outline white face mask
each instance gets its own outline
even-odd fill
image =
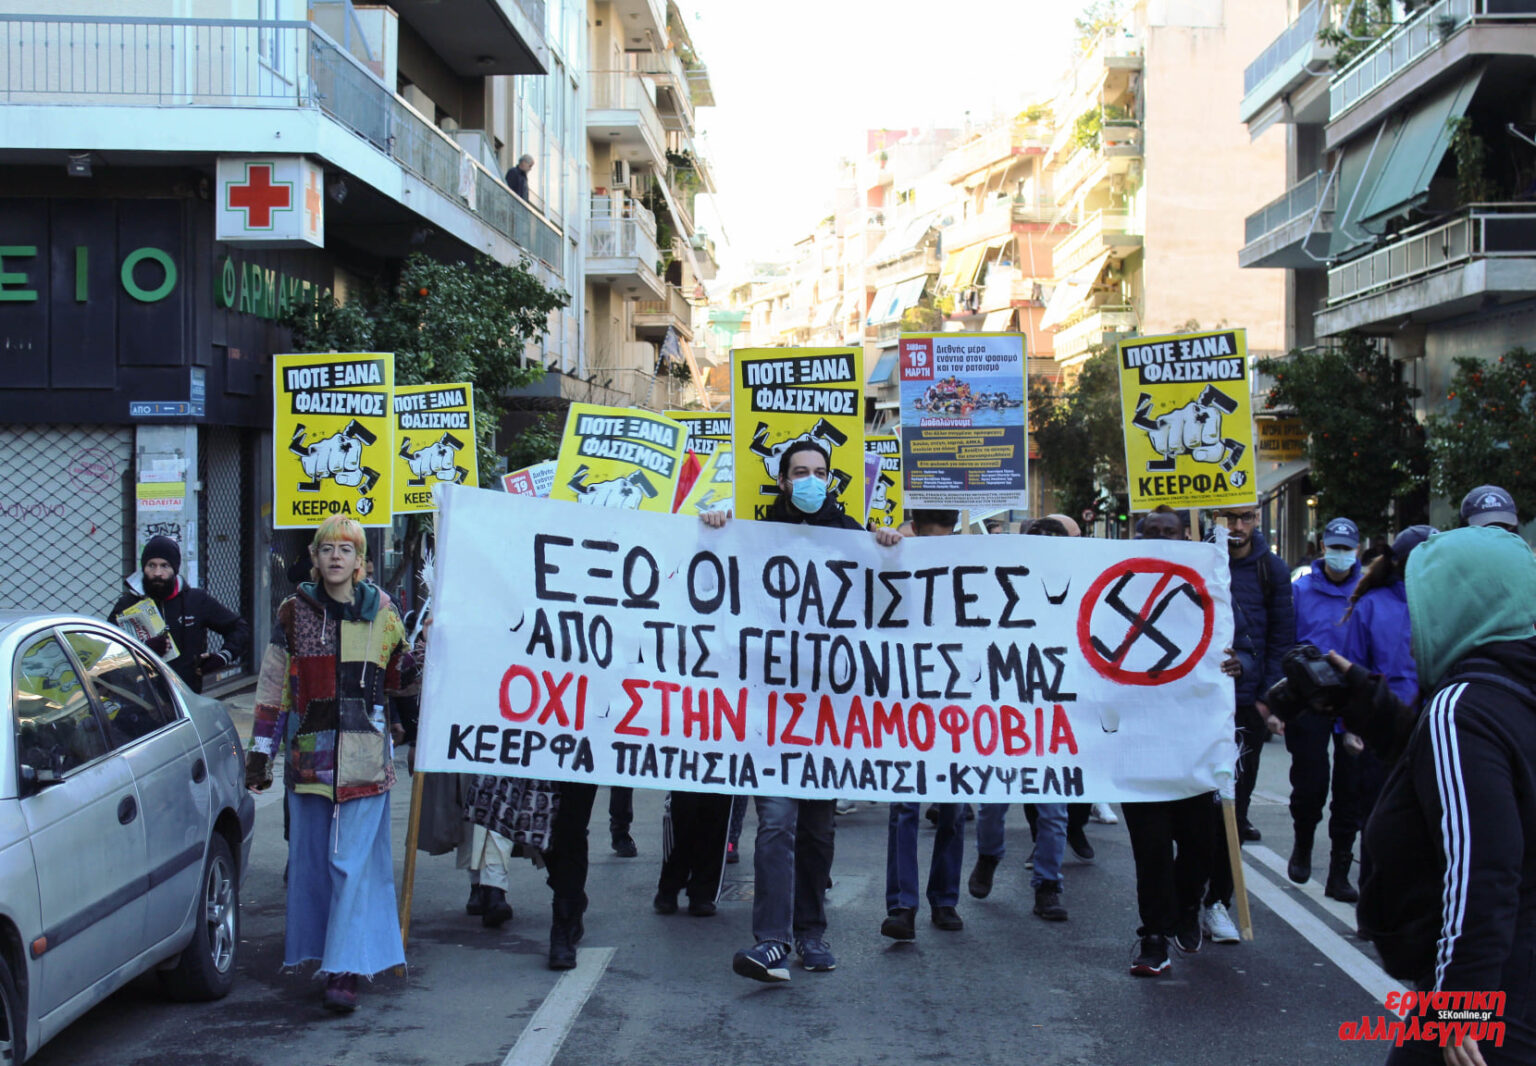
[[[1355,550],[1344,548],[1326,548],[1324,552],[1324,559],[1326,567],[1336,573],[1346,573],[1352,568],[1356,560]]]

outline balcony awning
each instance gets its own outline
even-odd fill
[[[1012,307],[988,311],[982,324],[982,332],[998,332],[1011,330],[1014,312]]]
[[[949,254],[946,258],[944,269],[939,282],[943,291],[953,292],[973,284],[987,247],[983,244],[974,244]]]
[[[929,212],[917,216],[899,225],[888,233],[868,258],[869,264],[878,264],[912,252],[919,248],[928,233],[934,226],[938,212]]]
[[[811,319],[810,325],[812,329],[821,329],[831,326],[836,318],[839,306],[839,302],[835,299],[829,299],[818,304]]]
[[[1103,271],[1112,251],[1106,250],[1087,265],[1058,283],[1048,303],[1039,325],[1043,329],[1059,325],[1070,317],[1074,309],[1086,299]]]
[[[883,350],[873,369],[867,378],[866,385],[881,385],[890,383],[895,376],[898,365],[898,350],[895,346]]]
[[[1430,183],[1448,150],[1452,133],[1450,123],[1463,117],[1481,80],[1483,69],[1477,69],[1427,100],[1403,119],[1396,139],[1365,204],[1359,209],[1359,225],[1371,233],[1383,233],[1390,222],[1423,203],[1428,195]]]
[[[863,304],[866,294],[865,289],[861,286],[848,289],[844,294],[838,312],[838,321],[843,321],[857,311],[863,311]]]
[[[922,297],[928,279],[925,274],[883,287],[878,290],[868,318],[868,324],[876,326],[898,320],[907,309],[916,305]]]
[[[1373,242],[1373,235],[1359,227],[1359,220],[1401,129],[1400,119],[1394,115],[1383,119],[1373,132],[1362,135],[1345,148],[1338,170],[1337,206],[1327,252],[1328,258],[1337,260]]]

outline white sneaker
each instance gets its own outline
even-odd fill
[[[1118,824],[1119,820],[1112,807],[1106,803],[1094,803],[1091,809],[1090,820],[1101,824],[1112,825]]]
[[[1231,944],[1240,943],[1240,933],[1232,921],[1223,903],[1217,902],[1201,910],[1201,926],[1206,936],[1215,943]]]
[[[857,808],[857,804],[855,801],[846,799],[837,799],[835,806],[835,813],[841,815],[852,814]]]

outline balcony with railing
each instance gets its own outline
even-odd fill
[[[1071,234],[1056,244],[1052,251],[1052,269],[1060,276],[1065,276],[1086,265],[1106,251],[1118,258],[1124,258],[1142,247],[1143,237],[1135,232],[1137,225],[1133,213],[1126,209],[1102,209],[1086,216],[1076,227]]]
[[[668,328],[673,328],[686,339],[691,340],[693,335],[692,324],[693,310],[681,288],[668,282],[664,297],[659,300],[642,300],[637,302],[634,311],[634,324],[637,335],[644,336],[653,335],[664,336]]]
[[[954,222],[943,231],[945,252],[951,252],[971,245],[1005,236],[1011,232],[1013,220],[1010,200],[1006,197],[987,199],[982,209]]]
[[[1327,250],[1337,198],[1337,186],[1328,172],[1314,172],[1245,220],[1245,245],[1239,252],[1239,264],[1243,267],[1298,269],[1320,269]]]
[[[941,173],[946,181],[955,182],[969,175],[1018,156],[1034,153],[1043,154],[1051,141],[1051,130],[1046,122],[1032,122],[1019,117],[1013,117],[993,124],[962,145],[950,151],[941,165]]]
[[[1328,306],[1315,317],[1319,335],[1333,335],[1352,328],[1383,328],[1409,321],[1432,321],[1536,295],[1536,208],[1529,204],[1478,204],[1467,208],[1451,220],[1408,230],[1392,243],[1328,271]]]
[[[1536,35],[1536,3],[1529,0],[1435,0],[1383,35],[1334,75],[1330,85],[1330,122],[1338,122],[1367,98],[1380,91],[1423,58],[1441,49],[1447,50],[1445,61],[1434,66],[1445,69],[1473,54],[1530,54],[1532,37]],[[1381,101],[1381,109],[1397,105],[1396,93]],[[1428,71],[1426,77],[1439,75],[1441,68]],[[1420,86],[1404,87],[1404,92],[1416,91]],[[1476,39],[1462,34],[1474,30]]]
[[[374,169],[377,158],[353,154],[359,145],[397,165],[453,209],[430,212],[435,221],[475,248],[487,246],[481,223],[558,270],[563,269],[563,239],[559,231],[517,197],[487,165],[384,85],[367,64],[311,23],[298,21],[0,15],[0,95],[11,123],[22,123],[26,108],[47,108],[33,127],[73,149],[85,143],[110,151],[117,146],[75,131],[101,127],[96,107],[125,109],[110,127],[122,131],[125,151],[153,144],[168,120],[175,122],[178,151],[215,153],[251,150],[251,119],[259,116],[266,144],[277,126],[285,151],[325,154],[354,173]],[[316,111],[345,131],[345,139],[323,153],[311,123],[284,126],[281,114]],[[206,116],[207,122],[176,119],[177,109]]]
[[[942,267],[942,258],[935,247],[931,244],[911,250],[877,265],[866,265],[865,279],[867,284],[877,287],[915,277],[920,274],[938,274]]]
[[[643,157],[636,160],[661,169],[666,166],[666,132],[652,94],[652,85],[637,72],[625,70],[588,71],[589,94],[586,121],[589,139],[595,143],[610,146],[624,153],[643,152]]]
[[[1056,170],[1052,184],[1058,205],[1072,202],[1115,175],[1126,174],[1143,155],[1143,131],[1140,121],[1133,119],[1105,119],[1102,123],[1097,144],[1081,144],[1074,149],[1068,144],[1063,145],[1056,157],[1067,160]]]
[[[1117,342],[1125,336],[1135,333],[1139,327],[1138,315],[1131,306],[1123,304],[1106,304],[1091,308],[1079,318],[1054,333],[1052,344],[1053,352],[1058,364],[1070,365],[1083,359],[1095,348]]]
[[[670,132],[691,134],[695,128],[695,107],[687,74],[677,53],[670,49],[666,51],[633,53],[636,70],[652,79],[658,87],[667,93],[668,106],[658,108],[664,128]]]
[[[590,200],[586,273],[588,280],[611,285],[628,295],[651,299],[665,298],[665,288],[655,269],[660,260],[654,216],[638,201],[626,196],[593,195]]]
[[[1244,94],[1239,114],[1240,122],[1249,123],[1272,103],[1311,79],[1326,74],[1325,65],[1333,56],[1333,47],[1317,40],[1317,35],[1324,22],[1328,0],[1312,0],[1297,17],[1244,71]]]
[[[674,237],[672,250],[673,258],[694,263],[699,280],[712,281],[718,274],[718,261],[714,242],[701,230],[686,238]],[[692,254],[690,261],[689,250]]]

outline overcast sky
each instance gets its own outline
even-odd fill
[[[754,259],[767,258],[805,234],[828,212],[837,159],[862,155],[865,129],[924,126],[961,127],[968,110],[974,122],[1014,110],[1029,91],[1049,88],[1065,69],[1080,4],[1071,0],[955,0],[946,4],[913,0],[778,0],[769,6],[733,0],[677,0],[695,45],[709,70],[717,107],[700,111],[701,150],[711,162],[720,192],[713,218],[706,206],[701,221],[716,239],[723,267],[730,271]]]

